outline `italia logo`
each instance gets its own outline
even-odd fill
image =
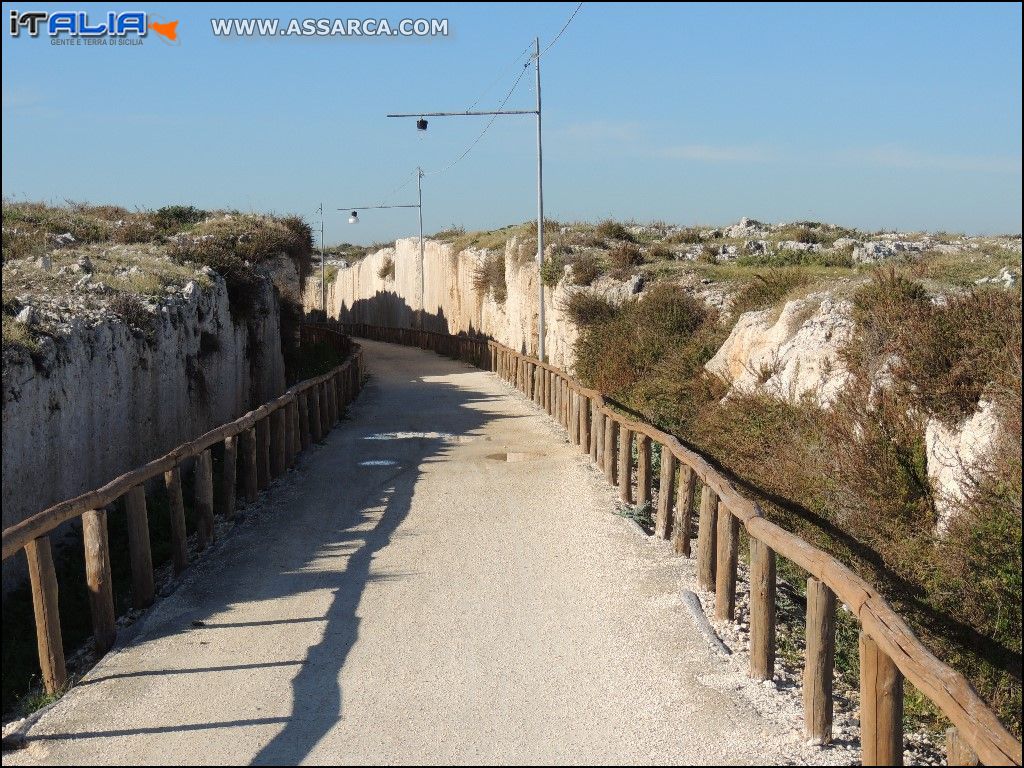
[[[108,12],[99,16],[91,15],[84,11],[26,12],[11,9],[9,30],[12,37],[20,37],[23,32],[31,37],[46,35],[52,38],[62,37],[91,39],[104,38],[145,38],[151,30],[162,40],[171,44],[179,44],[177,31],[178,21],[167,21],[152,19],[148,13],[136,11],[126,12]]]

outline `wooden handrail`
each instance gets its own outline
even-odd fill
[[[105,508],[124,495],[126,500],[133,597],[136,607],[144,607],[152,601],[153,578],[144,484],[163,475],[170,501],[172,558],[176,574],[186,567],[188,555],[181,481],[181,463],[196,458],[196,507],[200,517],[199,539],[200,549],[214,537],[214,496],[210,447],[224,441],[221,512],[229,516],[234,515],[236,459],[241,459],[247,501],[255,500],[258,487],[264,487],[293,463],[298,452],[309,444],[308,434],[315,426],[317,434],[328,431],[339,419],[344,406],[359,392],[362,374],[362,350],[346,336],[331,327],[312,326],[300,332],[306,340],[327,342],[347,359],[329,371],[295,385],[273,400],[172,450],[166,454],[110,481],[100,488],[60,502],[2,531],[3,560],[25,549],[32,591],[37,643],[44,686],[49,694],[60,690],[67,681],[57,597],[57,579],[48,534],[74,517],[83,516],[86,572],[96,647],[102,653],[111,647],[116,637]],[[319,413],[319,421],[314,424],[310,412]]]
[[[909,681],[944,713],[957,729],[955,741],[962,748],[966,743],[985,765],[1022,765],[1022,747],[962,675],[945,664],[926,648],[884,598],[873,587],[832,556],[766,519],[757,503],[743,496],[736,487],[701,455],[683,445],[679,439],[643,421],[628,417],[612,407],[601,392],[584,386],[557,367],[483,337],[458,336],[414,329],[386,328],[364,324],[342,324],[355,336],[420,346],[450,354],[452,340],[465,340],[474,346],[486,346],[488,353],[475,355],[478,365],[494,372],[534,399],[570,431],[570,441],[581,439],[582,431],[573,436],[561,388],[593,408],[594,428],[586,421],[591,455],[599,457],[598,464],[614,479],[614,457],[606,456],[606,430],[597,427],[610,419],[622,434],[643,436],[658,443],[702,481],[718,498],[718,507],[736,518],[753,540],[767,548],[766,557],[782,556],[799,566],[833,593],[860,621],[864,638]],[[873,747],[864,754],[878,760],[895,759],[896,755],[878,751]],[[769,572],[774,574],[774,561]]]
[[[211,446],[250,428],[267,416],[294,401],[296,396],[324,382],[345,370],[354,363],[352,358],[328,372],[295,385],[279,397],[236,419],[175,448],[166,454],[120,476],[97,489],[58,503],[4,530],[2,536],[2,559],[5,560],[18,552],[31,540],[50,532],[65,522],[90,509],[97,509],[109,505],[133,487],[158,477],[184,460],[194,457]]]

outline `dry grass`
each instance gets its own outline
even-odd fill
[[[814,283],[812,275],[804,268],[785,268],[764,270],[755,274],[751,280],[743,285],[734,298],[732,312],[737,317],[745,312],[767,309],[775,306],[798,291],[805,289]]]
[[[390,257],[386,257],[378,270],[377,275],[379,279],[387,281],[393,281],[395,277],[395,272],[396,268],[394,259]]]

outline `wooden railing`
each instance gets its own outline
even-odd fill
[[[193,463],[198,545],[202,548],[213,540],[215,514],[234,517],[238,486],[247,502],[255,501],[260,490],[293,465],[298,454],[329,431],[338,421],[348,403],[359,393],[362,377],[362,351],[341,333],[323,326],[303,327],[302,338],[330,344],[345,360],[328,372],[295,385],[279,397],[170,451],[165,455],[120,476],[100,488],[52,506],[2,531],[2,556],[3,560],[25,550],[32,593],[39,659],[44,685],[49,694],[61,690],[67,681],[58,604],[58,587],[49,534],[68,520],[82,517],[86,575],[96,653],[102,656],[117,640],[106,509],[122,497],[127,518],[132,604],[139,609],[151,604],[155,595],[145,488],[146,483],[162,475],[170,506],[170,538],[174,573],[180,573],[188,564],[187,535],[182,488],[183,465]],[[223,443],[223,463],[216,503],[214,495],[211,447]]]
[[[571,443],[590,456],[627,504],[652,502],[652,445],[657,443],[661,451],[660,481],[655,516],[655,537],[670,540],[676,555],[696,556],[698,585],[715,594],[715,618],[731,621],[735,611],[740,525],[748,532],[750,546],[750,670],[753,679],[768,680],[773,677],[776,647],[776,557],[784,557],[808,573],[804,689],[805,729],[808,739],[822,744],[832,740],[833,686],[836,602],[842,602],[860,622],[860,718],[863,765],[900,765],[903,758],[903,681],[908,680],[938,707],[954,725],[947,732],[948,764],[1021,765],[1022,744],[1004,727],[963,676],[933,656],[876,590],[836,559],[766,519],[757,503],[742,496],[709,462],[668,433],[616,410],[600,392],[587,388],[557,368],[493,341],[404,329],[348,325],[354,336],[418,346],[472,362],[499,375],[544,409],[566,429]],[[697,479],[701,482],[699,510],[693,520]],[[632,446],[635,441],[638,457],[634,463]],[[690,552],[695,531],[696,552]]]
[[[453,335],[416,329],[375,326],[362,323],[338,323],[336,326],[352,336],[408,346],[414,346],[450,357],[464,360],[482,368],[488,369],[491,343],[487,337],[467,335]]]

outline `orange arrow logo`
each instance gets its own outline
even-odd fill
[[[152,22],[148,25],[154,31],[171,41],[176,41],[177,37],[176,29],[179,21],[176,21],[164,23]]]

